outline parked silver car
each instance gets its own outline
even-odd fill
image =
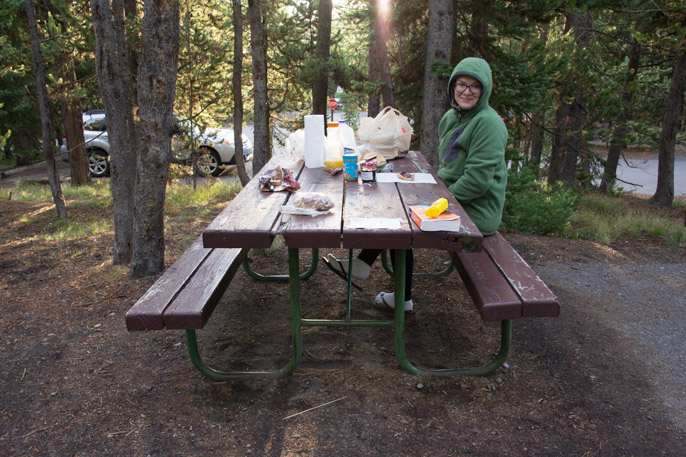
[[[199,174],[217,176],[221,174],[225,165],[235,165],[234,132],[232,128],[214,129],[207,129],[203,134],[196,128],[188,130],[194,139],[195,147],[199,152],[197,167]],[[110,169],[109,159],[110,149],[106,127],[106,117],[103,110],[91,110],[83,114],[85,144],[88,156],[88,164],[91,175],[95,177],[108,176]],[[173,162],[191,164],[192,148],[187,147],[189,136],[177,135],[172,140]],[[252,159],[253,154],[251,141],[246,136],[242,134],[243,154],[246,162]],[[69,162],[69,156],[66,138],[63,138],[61,146],[61,160]],[[183,121],[180,121],[182,127],[187,128]]]
[[[106,127],[105,114],[103,110],[91,110],[83,114],[84,135],[86,150],[88,157],[88,165],[91,175],[95,177],[100,177],[109,174],[109,155],[110,149]],[[64,136],[60,147],[61,159],[66,162],[69,162],[69,149],[66,140]]]
[[[208,128],[202,133],[186,119],[178,122],[187,135],[175,135],[172,139],[173,162],[190,164],[192,160],[192,149],[199,152],[196,165],[199,173],[206,176],[218,176],[223,172],[225,165],[235,165],[235,151],[234,132],[233,128],[227,127],[219,129],[215,128]],[[253,153],[251,141],[246,135],[242,133],[242,142],[244,161],[248,162],[252,159]],[[196,146],[190,147],[190,142],[194,142]]]

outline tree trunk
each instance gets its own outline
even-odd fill
[[[683,101],[686,88],[686,40],[684,40],[679,49],[669,93],[666,103],[666,109],[659,144],[659,158],[657,188],[655,193],[649,201],[661,207],[671,206],[674,198],[674,175],[675,143],[683,113]]]
[[[232,78],[234,105],[233,115],[234,124],[235,159],[238,176],[243,186],[249,182],[250,178],[246,170],[242,140],[243,106],[242,90],[243,52],[243,21],[241,0],[233,0],[234,49],[234,61]]]
[[[57,213],[59,219],[68,219],[67,209],[64,201],[54,156],[54,147],[55,143],[49,109],[49,104],[46,85],[45,84],[45,72],[42,53],[40,47],[40,38],[34,4],[32,0],[25,0],[31,45],[34,60],[36,87],[41,119],[42,137],[42,148],[46,159],[48,178]]]
[[[544,129],[539,125],[534,125],[531,142],[531,150],[529,160],[529,164],[534,167],[538,172],[540,167],[543,148],[544,140]],[[545,112],[542,112],[542,118],[545,119]],[[537,172],[537,177],[539,174]]]
[[[565,147],[566,141],[567,119],[569,115],[569,106],[565,101],[568,94],[564,88],[558,97],[559,102],[555,114],[555,123],[553,133],[552,141],[550,162],[548,170],[548,182],[554,183],[561,179],[565,154]]]
[[[67,88],[60,93],[60,107],[62,123],[65,131],[70,166],[71,186],[83,186],[91,183],[86,152],[81,105],[80,100],[70,95]],[[65,53],[60,53],[55,64],[56,75],[70,87],[76,86],[76,76],[72,57]]]
[[[91,0],[91,9],[96,43],[95,52],[96,72],[107,120],[107,128],[110,147],[110,168],[114,223],[114,245],[113,264],[126,264],[131,261],[133,249],[133,227],[135,175],[137,151],[139,140],[138,128],[134,122],[133,114],[134,106],[133,89],[135,85],[134,75],[130,72],[131,58],[125,33],[124,9],[123,0],[104,0]]]
[[[267,86],[266,53],[266,39],[262,19],[260,0],[248,0],[248,7],[250,20],[254,98],[254,141],[253,172],[256,176],[264,165],[268,162],[271,157],[269,130],[269,116]]]
[[[385,14],[379,16],[378,28],[376,35],[377,55],[381,64],[380,69],[381,82],[383,83],[381,87],[381,93],[384,107],[388,106],[395,107],[393,88],[388,57],[387,46],[386,44],[390,33],[390,11],[386,11]],[[391,2],[386,2],[387,6]]]
[[[83,117],[80,100],[74,99],[68,99],[66,98],[61,100],[60,104],[61,108],[61,115],[66,134],[66,141],[68,148],[70,167],[71,186],[83,186],[91,184],[91,179],[88,166],[88,162],[83,129]]]
[[[60,49],[55,59],[55,72],[57,79],[62,81],[62,87],[59,93],[59,100],[62,122],[66,136],[66,142],[68,149],[71,182],[71,186],[83,186],[91,183],[86,152],[83,126],[81,100],[76,96],[72,95],[70,91],[78,86],[73,57],[70,50]],[[62,10],[56,4],[46,2],[54,19],[58,23],[60,32],[65,35],[70,33],[69,25]]]
[[[314,78],[312,86],[312,113],[326,116],[327,106],[327,92],[329,75],[328,68],[328,62],[330,54],[331,29],[332,4],[331,0],[319,0],[318,23],[318,29],[315,56],[316,65],[320,70]]]
[[[438,169],[438,124],[448,106],[448,78],[437,76],[433,68],[437,64],[450,65],[450,54],[456,22],[452,0],[429,0],[429,16],[426,57],[425,63],[422,106],[422,118],[420,136],[420,150],[424,156],[434,168]]]
[[[127,36],[128,64],[129,72],[131,76],[131,80],[135,82],[138,73],[139,59],[138,51],[140,48],[140,33],[131,33]],[[137,0],[123,0],[124,4],[124,15],[127,27],[131,30],[138,30],[139,22],[139,18],[137,8]],[[137,87],[135,83],[130,87],[131,99],[134,104],[138,100]]]
[[[140,148],[137,164],[134,203],[134,237],[131,274],[134,278],[157,274],[164,269],[164,215],[165,189],[171,155],[171,138],[176,126],[173,110],[178,66],[179,34],[179,0],[168,0],[163,3],[145,1],[141,41],[141,57],[138,75],[138,111],[140,119]]]
[[[387,52],[386,42],[389,34],[390,12],[387,7],[388,3],[385,3],[380,0],[373,0],[372,5],[372,23],[373,31],[369,54],[369,82],[380,87],[372,91],[369,96],[368,109],[368,116],[375,117],[379,112],[381,108],[380,103],[380,94],[383,99],[383,106],[394,106],[394,97]]]
[[[368,69],[369,74],[368,77],[370,84],[374,84],[378,82],[379,78],[379,71],[376,53],[376,48],[373,43],[369,46],[368,61]],[[367,115],[373,119],[380,111],[380,97],[377,89],[373,88],[370,92],[368,98]]]
[[[576,169],[582,138],[582,129],[585,118],[585,110],[583,104],[583,88],[579,81],[566,81],[560,89],[558,98],[559,103],[556,115],[556,121],[548,180],[552,183],[560,180],[571,187],[574,183],[576,176]],[[585,14],[582,18],[579,14],[568,14],[566,18],[565,31],[574,30],[575,41],[580,49],[586,49],[590,38],[589,32],[592,20],[589,14]],[[580,52],[576,52],[575,59],[581,59]],[[582,67],[581,63],[577,61],[577,66]],[[574,87],[573,92],[568,87]]]
[[[623,86],[621,97],[623,108],[617,119],[617,124],[613,131],[605,166],[599,189],[602,193],[607,193],[617,178],[617,168],[622,150],[626,149],[626,143],[627,123],[632,117],[631,103],[633,91],[631,90],[631,86],[635,80],[637,75],[640,55],[638,46],[633,45],[630,51],[627,73]]]
[[[568,187],[572,187],[575,183],[578,160],[584,148],[582,145],[585,139],[582,132],[586,117],[586,110],[584,106],[584,91],[585,85],[576,83],[572,92],[573,101],[570,107],[568,122],[568,133],[565,149],[565,156],[562,171],[560,178]],[[592,30],[592,19],[589,12],[582,15],[574,15],[572,25],[575,37],[575,41],[579,49],[575,55],[575,59],[579,68],[583,68],[583,63],[579,51],[588,47],[590,36],[590,30]]]

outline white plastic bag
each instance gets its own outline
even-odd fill
[[[399,111],[391,107],[386,107],[374,118],[366,117],[361,120],[358,135],[362,142],[368,142],[374,150],[382,154],[385,159],[389,160],[397,157],[399,151],[405,151],[409,149],[413,130],[407,118]]]
[[[308,215],[313,217],[323,215],[329,214],[335,205],[333,201],[327,196],[323,194],[314,192],[298,192],[289,204],[281,205],[280,212],[293,215]]]
[[[305,133],[303,129],[298,129],[287,137],[285,144],[286,150],[287,152],[296,156],[300,158],[304,158],[305,154]]]

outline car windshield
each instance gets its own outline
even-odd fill
[[[91,119],[87,120],[84,124],[84,129],[86,130],[97,131],[104,131],[105,129],[105,118],[103,117],[104,118],[99,118]]]
[[[200,135],[200,130],[197,124],[193,122],[186,118],[181,117],[176,119],[181,128],[188,134],[192,133],[195,136]]]

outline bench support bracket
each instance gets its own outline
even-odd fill
[[[500,349],[497,355],[488,363],[480,367],[463,368],[453,369],[442,369],[436,370],[422,369],[415,366],[408,360],[405,351],[404,342],[402,334],[402,328],[398,329],[397,322],[396,323],[395,339],[396,355],[402,368],[413,374],[422,375],[434,375],[451,376],[455,375],[470,376],[486,376],[491,374],[498,370],[506,361],[511,344],[512,320],[503,320],[501,323],[501,338]]]
[[[247,256],[243,261],[243,267],[246,273],[253,279],[263,281],[273,281],[277,282],[281,281],[285,282],[289,281],[289,274],[262,274],[254,271],[250,265],[250,260]],[[316,270],[318,262],[319,252],[319,248],[311,248],[312,261],[308,269],[301,273],[299,276],[301,280],[308,279]]]
[[[199,354],[195,329],[186,330],[189,355],[194,366],[205,376],[216,381],[223,381],[235,379],[254,378],[274,378],[281,377],[291,374],[299,364],[302,357],[303,344],[302,339],[302,319],[300,307],[300,282],[298,250],[289,248],[289,272],[288,279],[290,283],[291,338],[292,342],[292,350],[289,362],[281,369],[270,371],[254,371],[234,372],[222,371],[209,367],[202,359]],[[317,256],[313,250],[313,263],[316,268]]]
[[[496,371],[506,360],[511,346],[512,330],[512,320],[501,320],[501,337],[500,350],[493,360],[487,364],[480,367],[453,369],[427,370],[416,367],[407,358],[404,339],[404,324],[405,314],[404,307],[405,299],[404,295],[405,283],[404,279],[406,267],[405,259],[406,251],[398,248],[395,252],[395,289],[394,318],[395,322],[394,337],[394,342],[396,357],[401,367],[412,374],[423,375],[436,375],[451,376],[455,375],[472,376],[486,376]]]

